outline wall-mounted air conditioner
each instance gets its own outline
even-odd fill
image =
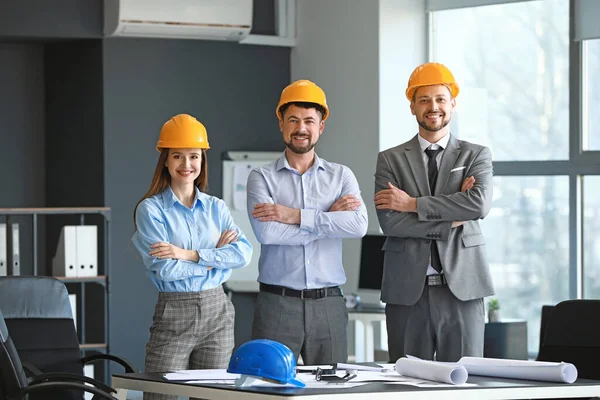
[[[249,35],[252,25],[253,0],[104,0],[105,36],[118,36],[189,39],[223,40],[240,41]]]

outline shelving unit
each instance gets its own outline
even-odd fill
[[[57,207],[55,208],[0,208],[0,217],[4,216],[8,226],[12,221],[13,216],[31,216],[32,230],[33,256],[32,275],[38,276],[38,224],[40,215],[79,215],[79,225],[85,225],[85,215],[102,215],[104,223],[102,248],[103,252],[102,262],[98,259],[98,273],[103,275],[88,277],[53,277],[69,285],[78,284],[80,292],[77,300],[80,312],[78,316],[78,333],[81,352],[94,351],[109,353],[109,334],[110,260],[110,223],[111,209],[107,207]],[[86,339],[86,284],[97,284],[102,286],[104,290],[104,315],[103,320],[104,336],[104,343],[88,343]],[[104,379],[108,378],[108,363],[104,362]],[[21,276],[23,273],[23,257],[21,257]],[[12,248],[12,243],[7,243],[8,248]]]

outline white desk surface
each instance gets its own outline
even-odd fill
[[[600,396],[600,381],[580,380],[573,384],[567,384],[491,378],[473,376],[467,381],[479,386],[463,387],[425,388],[394,384],[372,383],[354,388],[342,389],[253,388],[238,388],[222,385],[193,385],[180,382],[169,382],[157,375],[130,373],[112,375],[112,387],[119,389],[145,391],[172,395],[196,397],[212,400],[232,400],[236,399],[259,400],[340,400],[344,399],[355,400],[368,398],[369,395],[376,396],[378,400],[417,399],[450,399],[454,400],[511,399],[520,399],[584,397]],[[119,390],[118,399],[125,399],[126,392]]]

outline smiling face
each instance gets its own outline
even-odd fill
[[[193,184],[196,179],[200,174],[202,170],[202,149],[169,149],[169,153],[165,165],[167,168],[171,177],[171,182],[179,184]]]
[[[320,113],[314,108],[303,108],[295,105],[291,105],[285,110],[282,121],[280,119],[280,129],[283,135],[283,139],[289,150],[297,154],[305,154],[312,151],[324,129],[324,121],[322,121]]]
[[[431,85],[420,87],[416,90],[413,101],[411,103],[411,112],[415,116],[420,127],[420,132],[430,134],[439,132],[443,135],[449,130],[448,126],[456,104],[455,99],[451,97],[451,93],[448,87],[441,85]]]

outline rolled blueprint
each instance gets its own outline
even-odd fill
[[[399,374],[422,379],[459,385],[463,384],[467,381],[468,373],[464,366],[456,363],[442,363],[414,358],[407,358],[403,357],[398,359],[395,365],[395,369]]]
[[[472,357],[463,357],[457,362],[465,367],[469,374],[507,378],[572,383],[577,379],[578,372],[576,368],[572,363],[556,362],[548,362],[517,360],[486,358]]]

